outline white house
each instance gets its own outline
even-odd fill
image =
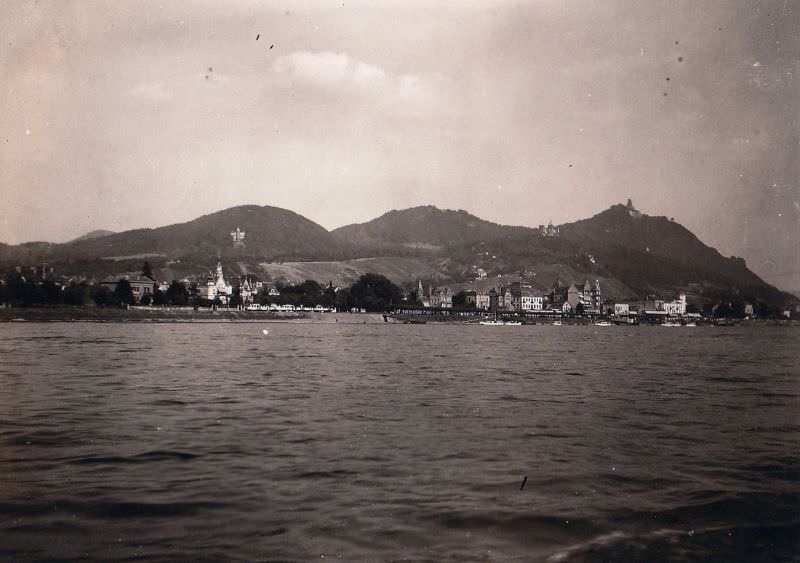
[[[675,316],[682,316],[686,314],[686,294],[681,293],[678,299],[669,302],[665,302],[662,304],[662,308],[668,315]]]

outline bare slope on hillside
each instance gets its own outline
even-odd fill
[[[419,259],[396,257],[375,257],[341,261],[278,262],[262,263],[260,265],[264,273],[274,281],[280,281],[284,283],[298,283],[308,279],[316,280],[322,283],[330,282],[338,286],[349,286],[362,275],[368,273],[377,273],[385,276],[397,284],[404,285],[415,282],[419,279],[443,279],[443,274]]]

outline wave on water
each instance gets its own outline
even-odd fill
[[[38,446],[47,447],[56,446],[60,447],[64,446],[77,445],[85,441],[74,434],[62,431],[38,430],[31,432],[10,432],[6,434],[6,443],[12,446]]]
[[[614,529],[560,549],[547,558],[547,563],[566,561],[753,561],[757,560],[780,561],[794,560],[800,551],[800,515],[796,509],[800,504],[800,494],[744,493],[728,495],[721,491],[701,491],[693,495],[695,499],[708,501],[655,512],[637,512],[609,522]]]
[[[176,460],[181,461],[186,461],[194,459],[202,456],[186,452],[174,451],[151,451],[131,456],[87,456],[65,460],[65,462],[74,465],[111,464],[134,464]]]
[[[613,561],[637,561],[660,562],[680,561],[687,562],[725,561],[795,561],[798,554],[798,539],[800,535],[800,523],[764,526],[736,526],[689,529],[662,528],[640,533],[632,533],[618,530],[603,534],[556,551],[546,559],[546,563]]]
[[[680,349],[664,348],[664,333],[644,328],[577,339],[558,331],[517,331],[487,340],[485,332],[462,326],[282,324],[254,346],[252,325],[223,323],[110,325],[22,323],[3,327],[0,374],[0,560],[209,560],[320,560],[322,556],[350,561],[416,560],[421,561],[796,561],[800,556],[800,467],[796,351],[800,346],[799,331],[727,331],[721,339],[702,329],[680,339]]]
[[[57,335],[28,335],[5,337],[4,339],[7,341],[28,341],[32,342],[45,341],[56,341],[65,340],[69,338],[67,335]]]
[[[24,516],[30,517],[45,514],[49,516],[55,513],[78,515],[90,518],[105,519],[152,517],[189,516],[205,511],[222,508],[225,504],[207,501],[199,502],[137,502],[127,501],[117,502],[103,501],[81,502],[65,499],[55,499],[47,502],[38,504],[20,503],[0,503],[0,515],[17,517]]]
[[[672,525],[680,524],[687,528],[708,526],[745,525],[780,525],[800,523],[800,492],[790,492],[783,494],[768,492],[752,492],[730,493],[722,491],[701,491],[688,496],[687,500],[696,499],[700,502],[655,512],[635,512],[618,520],[632,524],[648,523],[661,526],[665,524]]]
[[[507,535],[512,535],[530,544],[555,544],[573,541],[577,538],[584,538],[596,535],[600,530],[591,520],[532,514],[488,513],[444,513],[433,517],[439,525],[447,529],[462,530],[480,530]]]
[[[185,406],[188,404],[183,401],[175,399],[158,399],[147,403],[153,406]]]

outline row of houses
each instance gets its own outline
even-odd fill
[[[630,303],[614,303],[614,315],[621,318],[637,316],[660,317],[658,316],[668,317],[687,316],[687,303],[686,294],[680,293],[677,299],[669,301],[658,299],[647,300]]]
[[[587,280],[583,285],[571,284],[565,287],[558,281],[549,292],[541,290],[520,281],[486,290],[482,289],[469,289],[464,292],[464,307],[490,311],[500,310],[528,312],[556,310],[566,313],[599,314],[602,310],[602,296],[599,280],[595,280],[594,285]],[[441,308],[452,308],[454,295],[450,288],[430,286],[426,289],[420,281],[417,290],[417,298],[424,307]]]
[[[488,290],[478,289],[469,289],[464,292],[464,307],[483,311],[543,312],[594,316],[599,315],[613,315],[620,318],[635,317],[681,317],[687,315],[687,302],[686,295],[682,293],[674,300],[653,299],[628,303],[618,303],[604,302],[599,280],[592,282],[587,280],[582,284],[571,283],[567,286],[558,281],[547,292],[522,282],[515,282],[506,286],[494,287]],[[423,307],[442,308],[447,309],[453,307],[453,293],[449,288],[429,286],[426,290],[419,281],[417,292]]]
[[[279,291],[274,287],[250,275],[244,275],[237,280],[235,285],[226,280],[221,262],[217,262],[216,270],[208,273],[206,277],[196,282],[186,279],[180,281],[188,286],[193,284],[198,297],[224,306],[228,305],[234,293],[234,287],[238,288],[239,297],[242,304],[246,305],[254,303],[258,294],[264,289],[270,297],[275,297],[280,295]],[[168,290],[170,283],[165,281],[158,282],[151,278],[140,275],[135,276],[123,276],[129,282],[136,304],[146,302],[148,297],[152,298],[155,288],[164,293]],[[117,276],[112,276],[99,283],[113,291],[121,278]]]

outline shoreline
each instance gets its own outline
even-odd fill
[[[226,323],[234,322],[251,323],[259,322],[264,323],[341,323],[358,324],[384,322],[380,314],[364,313],[353,314],[349,313],[279,312],[251,311],[231,309],[226,309],[160,308],[143,308],[133,307],[129,309],[90,307],[33,307],[29,308],[17,307],[0,308],[0,323],[25,322],[86,322],[109,323]]]
[[[0,323],[29,322],[159,323],[280,323],[353,324],[397,324],[398,321],[386,323],[381,313],[317,312],[275,312],[228,309],[195,309],[188,307],[175,308],[133,307],[129,309],[90,307],[0,307]],[[729,323],[702,322],[699,326],[719,326],[734,325],[757,326],[800,326],[800,322],[792,320],[762,319],[736,319]],[[426,323],[409,322],[401,324],[421,324],[450,325],[454,324],[475,325],[479,323],[449,318],[424,318]],[[564,326],[596,326],[588,319],[563,319]],[[524,325],[551,325],[551,320],[540,319],[533,322],[525,322]],[[659,326],[652,323],[643,323],[639,326]],[[614,323],[620,326],[637,326],[620,323]]]

